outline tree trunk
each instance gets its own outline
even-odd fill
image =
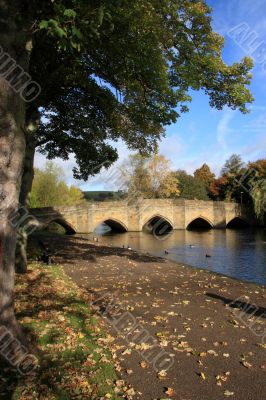
[[[0,93],[1,97],[0,110],[0,180],[1,184],[0,191],[0,284],[0,322],[6,322],[13,318],[13,297],[14,275],[15,250],[16,240],[16,214],[18,210],[18,201],[21,177],[21,173],[25,149],[25,140],[23,132],[21,128],[25,114],[23,101],[16,95],[12,91],[8,84],[4,80],[0,78]]]
[[[8,326],[14,330],[17,330],[17,325],[15,321],[13,303],[14,272],[16,237],[16,220],[18,208],[22,169],[25,151],[25,137],[22,129],[25,123],[25,103],[21,96],[12,88],[14,87],[7,78],[7,74],[12,78],[13,71],[8,66],[4,67],[0,61],[0,177],[0,325]],[[6,1],[0,0],[1,25],[0,36],[0,43],[4,47],[0,49],[0,55],[5,52],[5,57],[14,62],[26,72],[28,71],[28,58],[26,30],[17,25],[16,19],[22,23],[22,18],[17,18],[20,10],[21,2],[10,0]]]
[[[32,115],[29,122],[26,127],[25,134],[26,132],[26,150],[24,162],[20,194],[19,199],[20,204],[23,208],[21,215],[28,206],[28,196],[30,192],[32,187],[32,183],[34,175],[34,159],[36,143],[35,132],[38,126],[39,122],[39,114],[36,110]],[[21,225],[18,229],[17,237],[16,252],[15,268],[17,273],[27,273],[27,244],[28,238],[27,229],[25,229],[25,226]]]

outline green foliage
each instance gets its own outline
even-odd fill
[[[260,159],[256,161],[248,164],[246,172],[244,181],[245,187],[247,187],[249,191],[250,198],[251,198],[255,214],[260,221],[265,223],[266,219],[266,159]]]
[[[253,204],[255,213],[258,219],[265,223],[266,217],[266,178],[258,180],[256,183],[253,184],[250,194],[253,200]]]
[[[234,176],[240,172],[244,168],[244,164],[242,160],[240,155],[234,154],[230,156],[230,157],[225,163],[225,164],[221,171],[221,175],[226,175],[230,176],[230,175]]]
[[[187,172],[183,170],[178,170],[176,173],[177,178],[179,182],[180,196],[182,198],[188,199],[192,199],[205,200],[205,201],[209,200],[209,198],[207,192],[205,183],[202,180],[198,179],[194,176],[187,174]]]
[[[63,180],[63,174],[61,169],[57,167],[51,162],[48,162],[43,170],[36,169],[31,192],[29,198],[29,207],[41,207],[74,205],[83,203],[84,199],[83,193],[77,188],[73,186],[69,187],[67,185]]]
[[[73,9],[65,9],[63,15],[63,16],[74,19],[75,18],[77,14],[76,13]]]

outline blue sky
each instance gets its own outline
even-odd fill
[[[254,58],[253,80],[250,89],[255,99],[252,105],[250,114],[244,115],[237,111],[233,111],[227,108],[221,111],[210,109],[208,96],[201,92],[193,92],[193,100],[190,104],[190,112],[183,115],[177,122],[166,129],[166,137],[160,144],[160,152],[170,159],[173,169],[185,169],[191,173],[206,161],[217,175],[226,159],[233,153],[240,154],[245,162],[266,157],[266,4],[265,0],[206,0],[213,9],[213,29],[225,37],[225,46],[223,52],[223,58],[229,64],[241,60],[246,54]],[[64,169],[68,183],[73,183],[83,190],[108,190],[115,189],[106,177],[102,174],[85,182],[73,180],[71,170],[75,163],[74,156],[67,163],[56,159],[56,163]],[[118,142],[117,147],[120,157],[118,163],[122,162],[130,153],[123,142]],[[244,30],[249,38],[242,43],[243,34],[234,35],[237,25]],[[44,158],[37,153],[35,165],[41,167],[44,163]]]

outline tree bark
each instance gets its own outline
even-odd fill
[[[19,94],[15,92],[11,85],[6,78],[2,67],[0,77],[0,326],[4,325],[17,330],[18,326],[15,320],[13,302],[14,276],[15,253],[16,239],[16,214],[18,210],[21,177],[25,151],[25,136],[23,131],[23,127],[25,123],[25,103]],[[27,44],[26,29],[22,29],[16,21],[20,8],[21,3],[19,1],[11,0],[6,1],[0,0],[1,27],[0,34],[1,53],[5,52],[11,58],[26,72],[28,71],[28,62],[29,56],[27,48]],[[21,19],[17,18],[21,25]]]
[[[20,206],[22,206],[24,210],[28,208],[28,196],[31,191],[34,174],[34,157],[35,153],[36,141],[35,133],[38,127],[39,121],[39,114],[37,110],[33,112],[26,126],[25,132],[26,144],[26,149],[24,162],[20,194],[19,199]],[[17,237],[16,252],[15,269],[17,273],[27,273],[27,246],[28,238],[27,229],[24,228],[26,227],[22,225],[18,228]]]
[[[0,112],[1,123],[0,124],[0,180],[1,184],[0,193],[0,286],[0,322],[6,322],[13,318],[13,297],[14,275],[15,248],[16,242],[16,214],[18,211],[18,201],[21,177],[21,173],[25,149],[25,139],[21,126],[25,114],[24,105],[21,99],[17,98],[9,87],[7,83],[0,78],[0,91],[1,95]]]

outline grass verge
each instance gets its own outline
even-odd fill
[[[114,362],[109,347],[113,339],[110,335],[105,336],[98,320],[93,317],[85,293],[78,288],[65,274],[61,266],[54,265],[48,268],[36,263],[30,265],[28,274],[17,276],[16,291],[16,314],[19,321],[26,331],[32,343],[40,352],[38,368],[28,376],[19,376],[17,371],[6,368],[0,368],[0,398],[16,400],[43,400],[94,399],[120,399],[126,397],[120,393]]]

